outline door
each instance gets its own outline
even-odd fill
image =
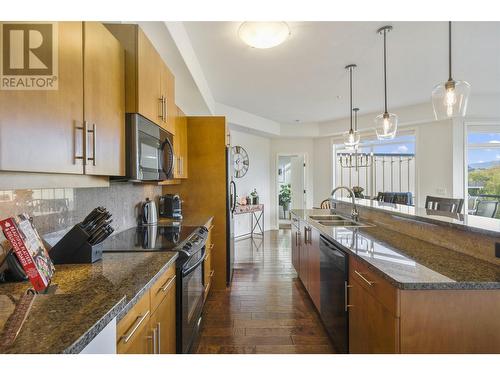
[[[226,168],[227,190],[226,213],[227,220],[226,237],[227,246],[226,265],[226,284],[230,286],[233,274],[235,251],[234,236],[234,213],[236,208],[237,192],[236,184],[233,180],[233,155],[230,147],[226,147]]]
[[[303,238],[302,242],[299,242],[299,275],[302,282],[307,290],[309,290],[309,263],[308,265],[309,259],[309,227],[300,225],[301,233],[298,239]]]
[[[177,115],[177,111],[175,103],[175,80],[173,75],[169,69],[161,59],[159,56],[161,67],[161,77],[160,81],[161,87],[161,96],[163,99],[163,117],[161,125],[163,128],[172,134],[176,134],[175,122]]]
[[[7,171],[18,171],[79,174],[83,174],[82,159],[82,138],[82,129],[83,111],[83,81],[82,22],[59,22],[54,24],[57,30],[58,84],[58,90],[0,90],[0,170]]]
[[[161,127],[164,125],[164,116],[161,80],[162,72],[162,61],[159,55],[151,43],[142,30],[138,27],[138,37],[137,78],[137,88],[138,112]]]
[[[150,320],[152,333],[156,329],[155,336],[157,341],[155,346],[157,354],[176,354],[176,291],[175,280],[170,286],[164,298],[152,315]]]
[[[349,352],[352,354],[366,354],[375,353],[380,354],[397,352],[399,335],[398,326],[399,328],[398,319],[389,311],[374,297],[353,279],[350,279],[349,296]]]
[[[304,171],[304,156],[302,155],[291,157],[291,174],[290,178],[291,184],[291,209],[305,209],[304,195],[305,197]]]
[[[309,256],[308,263],[308,271],[309,293],[312,300],[314,304],[318,311],[320,310],[320,233],[315,228],[310,228],[308,235],[309,244],[308,255]]]
[[[292,230],[291,235],[292,235],[291,239],[292,257],[292,264],[295,270],[299,273],[300,261],[299,255],[300,247],[299,242],[300,244],[300,232],[299,227],[294,224],[297,219],[296,219],[292,217]]]
[[[99,22],[84,22],[84,118],[88,131],[87,151],[88,159],[85,166],[85,173],[91,175],[120,176],[125,175],[125,98],[124,75],[124,52],[119,41]]]

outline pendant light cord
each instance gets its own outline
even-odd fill
[[[351,134],[353,130],[353,126],[352,105],[352,72],[353,68],[351,67],[349,68],[350,82],[350,120],[350,130]]]
[[[449,81],[452,81],[452,24],[451,26],[452,22],[450,20],[449,23]]]
[[[386,59],[386,37],[387,31],[388,30],[384,29],[384,35],[383,33],[384,41],[384,97],[385,113],[389,112],[388,111],[387,106],[387,69],[386,64],[387,66]]]

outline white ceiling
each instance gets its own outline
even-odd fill
[[[290,22],[292,35],[286,42],[276,48],[260,50],[248,47],[236,36],[240,22],[185,22],[184,24],[209,86],[216,101],[282,123],[295,123],[297,119],[302,123],[327,121],[348,116],[348,75],[343,66],[354,62],[359,66],[354,72],[354,105],[360,107],[360,114],[382,110],[383,102],[382,49],[382,36],[376,33],[377,28],[386,24],[394,25],[394,29],[388,36],[388,71],[389,109],[429,101],[431,92],[434,85],[447,79],[447,22]],[[454,78],[467,80],[472,86],[472,94],[500,93],[500,22],[458,22],[453,25],[453,52]]]

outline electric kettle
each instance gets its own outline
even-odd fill
[[[156,225],[158,220],[156,205],[154,201],[152,201],[148,198],[146,198],[146,201],[142,203],[142,224],[147,225]]]

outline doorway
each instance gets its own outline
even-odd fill
[[[306,206],[306,186],[305,175],[306,162],[304,154],[279,154],[277,165],[277,191],[278,213],[278,220],[279,228],[290,228],[291,223],[290,218],[290,213],[292,209],[304,209]]]

